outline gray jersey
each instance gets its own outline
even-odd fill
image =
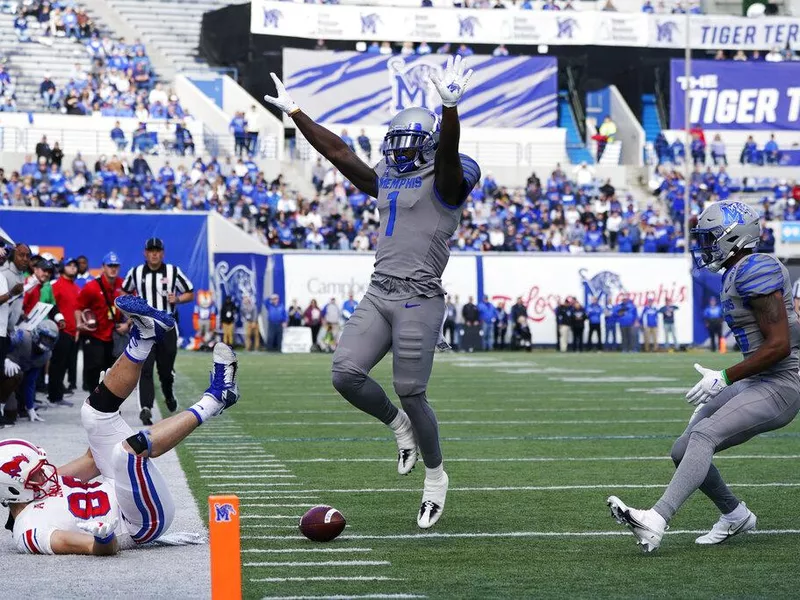
[[[788,272],[784,265],[773,256],[766,254],[751,254],[742,259],[726,272],[722,282],[721,302],[725,319],[745,357],[753,353],[763,344],[764,339],[749,303],[751,297],[768,295],[781,290],[790,328],[791,353],[779,363],[766,371],[765,374],[799,370],[798,352],[800,348],[800,323],[793,309],[792,286]]]
[[[408,173],[397,173],[382,162],[376,168],[379,189],[377,204],[380,215],[380,229],[373,277],[368,292],[389,299],[411,298],[419,295],[430,297],[444,294],[441,278],[449,258],[449,241],[460,223],[461,206],[449,206],[442,201],[434,184],[434,166],[432,162]],[[475,161],[464,155],[460,155],[465,179],[464,200],[480,178],[480,169]]]

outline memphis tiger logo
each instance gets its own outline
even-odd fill
[[[377,34],[377,26],[382,23],[382,22],[378,14],[374,13],[370,13],[368,14],[361,14],[361,33],[364,34],[370,33],[371,34]]]
[[[579,28],[577,20],[573,18],[557,18],[557,25],[558,29],[557,34],[557,38],[563,38],[572,39],[576,30]]]
[[[214,518],[215,522],[230,522],[232,517],[238,514],[236,510],[232,504],[228,503],[223,504],[215,503],[214,506]]]
[[[475,37],[475,28],[480,26],[479,21],[477,17],[473,16],[463,17],[459,17],[459,36]]]
[[[673,21],[668,21],[662,22],[656,21],[657,35],[657,42],[669,43],[673,43],[673,37],[678,29],[677,23]]]
[[[264,9],[263,14],[263,26],[266,28],[273,28],[277,29],[279,26],[279,21],[283,16],[280,10],[274,9]]]
[[[580,269],[579,274],[585,290],[585,303],[588,304],[589,298],[593,297],[599,299],[604,297],[608,300],[613,300],[618,294],[626,291],[620,276],[616,273],[609,271],[602,271],[590,277],[587,269]]]
[[[389,74],[392,97],[392,109],[398,111],[409,107],[421,106],[433,111],[438,107],[440,100],[438,94],[430,80],[431,74],[436,74],[440,79],[443,77],[444,71],[441,65],[423,60],[416,60],[408,63],[401,57],[393,57],[386,62]]]

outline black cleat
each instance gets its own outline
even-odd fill
[[[144,426],[152,426],[153,424],[152,418],[152,414],[150,409],[146,407],[141,409],[139,417],[142,422]]]

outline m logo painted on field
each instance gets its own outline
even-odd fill
[[[678,26],[676,22],[672,21],[668,21],[662,22],[656,21],[657,33],[657,42],[674,43],[673,36],[678,31]]]
[[[279,21],[283,16],[280,10],[274,9],[264,9],[263,16],[263,26],[266,28],[273,28],[277,29],[279,26]]]
[[[222,504],[214,503],[215,515],[215,522],[230,522],[232,516],[237,515],[237,512],[233,505],[226,503],[227,504]]]
[[[392,104],[393,110],[397,111],[414,106],[420,106],[433,110],[438,106],[439,97],[430,81],[430,75],[434,72],[440,79],[443,75],[443,70],[440,65],[423,61],[406,62],[402,57],[393,57],[386,62],[389,71],[392,96]]]
[[[363,34],[367,33],[376,34],[377,32],[377,25],[382,22],[378,14],[374,13],[368,14],[361,14],[361,33]]]
[[[479,25],[479,21],[477,17],[473,16],[463,17],[459,17],[459,36],[475,37],[475,30]]]
[[[578,29],[578,22],[573,18],[558,18],[557,23],[558,29],[557,34],[557,38],[562,38],[573,39],[575,30]]]
[[[22,463],[30,463],[29,459],[23,455],[16,455],[9,461],[0,466],[0,471],[8,475],[13,478],[17,478],[20,476],[22,469]]]

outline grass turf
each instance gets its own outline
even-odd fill
[[[416,519],[424,473],[422,462],[407,478],[396,475],[393,438],[387,429],[340,398],[329,382],[330,355],[279,356],[243,353],[240,357],[241,402],[226,415],[208,424],[179,449],[179,456],[203,515],[211,492],[239,492],[242,500],[243,572],[245,597],[415,595],[433,598],[642,598],[745,598],[798,596],[800,574],[794,565],[800,539],[793,533],[747,535],[717,547],[696,547],[692,531],[708,530],[718,517],[713,505],[698,491],[671,522],[672,531],[655,555],[643,555],[625,530],[612,520],[604,501],[612,492],[633,506],[650,507],[674,473],[668,451],[692,412],[680,393],[698,380],[692,362],[720,368],[737,361],[737,355],[677,354],[439,354],[428,393],[440,421],[443,450],[451,487],[444,515],[428,535],[417,528]],[[795,484],[732,487],[759,516],[759,530],[800,529],[799,478],[795,467],[800,451],[800,428],[795,424],[722,453],[716,463],[730,484]],[[348,527],[339,539],[325,545],[308,542],[296,531],[297,518],[312,504],[331,504],[348,518]],[[185,404],[204,390],[210,355],[181,353],[178,360],[179,386]],[[392,394],[390,358],[376,367],[374,377]],[[373,561],[381,564],[313,565],[332,561]],[[369,578],[341,581],[311,579],[328,577]]]

